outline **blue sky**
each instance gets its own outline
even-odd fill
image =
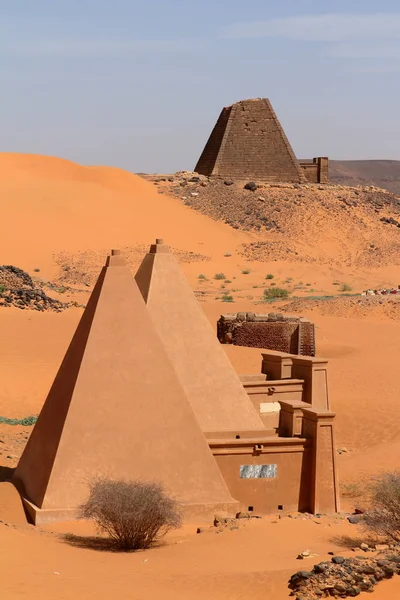
[[[222,107],[248,97],[269,97],[298,156],[304,158],[321,155],[344,159],[379,158],[400,159],[400,6],[397,0],[345,0],[100,0],[0,0],[0,76],[1,80],[0,151],[28,152],[58,156],[82,163],[118,166],[132,171],[165,172],[193,168]]]

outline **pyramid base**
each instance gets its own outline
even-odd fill
[[[240,510],[240,506],[239,502],[233,500],[232,502],[207,504],[196,504],[188,503],[182,505],[184,518],[186,522],[200,521],[208,522],[213,520],[215,515],[228,516],[234,516]],[[78,513],[77,509],[70,508],[60,509],[43,509],[38,507],[27,499],[22,497],[23,506],[31,522],[35,525],[42,525],[51,523],[72,521],[78,519]]]

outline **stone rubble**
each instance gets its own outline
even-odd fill
[[[364,592],[371,592],[379,581],[391,578],[396,574],[400,574],[400,547],[389,548],[387,545],[383,545],[385,549],[374,555],[361,555],[348,558],[336,555],[332,557],[331,561],[324,561],[315,565],[312,570],[303,570],[296,573],[289,579],[289,589],[296,600],[308,600],[331,597],[340,598],[355,597]],[[361,548],[365,553],[370,551],[368,544],[361,544]],[[379,545],[374,548],[379,549]]]

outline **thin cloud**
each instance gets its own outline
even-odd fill
[[[400,40],[400,12],[398,13],[351,14],[340,13],[336,14],[308,15],[280,18],[275,18],[262,21],[253,21],[237,23],[223,27],[219,32],[220,37],[233,39],[256,38],[277,38],[296,41],[313,42],[335,42],[381,40]]]
[[[48,39],[49,40],[11,41],[0,43],[0,54],[14,55],[19,56],[44,56],[88,58],[123,57],[127,57],[153,53],[160,53],[187,50],[195,45],[196,40],[189,39],[167,40],[138,40],[120,41],[98,40]]]

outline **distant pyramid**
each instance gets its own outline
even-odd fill
[[[268,182],[284,182],[301,183],[305,181],[305,176],[269,100],[265,98],[244,100],[223,109],[195,168],[196,172],[203,175]]]
[[[195,413],[201,428],[205,432],[256,430],[264,429],[262,422],[241,383],[216,335],[175,258],[162,240],[157,240],[145,257],[135,277],[140,290],[147,304],[151,316],[181,383]]]
[[[14,481],[21,492],[26,506],[36,523],[72,518],[74,509],[88,496],[88,479],[96,475],[161,482],[185,507],[188,515],[196,518],[200,515],[209,517],[219,510],[231,512],[238,507],[231,497],[156,330],[131,272],[117,251],[113,251],[101,273],[15,472]]]

